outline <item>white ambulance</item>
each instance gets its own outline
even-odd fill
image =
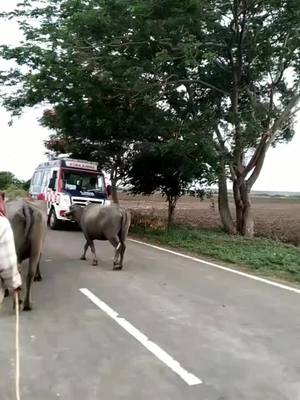
[[[65,158],[50,161],[40,164],[35,171],[31,181],[29,192],[32,198],[47,201],[47,212],[49,220],[49,225],[51,229],[57,229],[62,226],[63,222],[67,221],[65,214],[73,203],[85,206],[90,203],[94,203],[104,205],[109,205],[110,187],[106,187],[104,175],[98,168],[98,164],[93,162]]]

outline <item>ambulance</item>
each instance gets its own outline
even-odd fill
[[[49,224],[50,228],[54,230],[62,227],[64,222],[68,221],[65,215],[71,205],[77,204],[83,207],[91,203],[99,204],[105,206],[110,205],[108,198],[110,195],[110,186],[106,187],[104,174],[98,168],[98,164],[93,162],[78,160],[67,158],[53,160],[40,164],[36,169],[32,177],[29,192],[32,199],[43,200],[47,202],[47,211]]]

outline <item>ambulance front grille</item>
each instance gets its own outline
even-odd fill
[[[91,203],[103,205],[104,204],[104,200],[102,199],[95,199],[81,198],[72,197],[72,203],[73,205],[76,204],[83,206],[85,206]]]

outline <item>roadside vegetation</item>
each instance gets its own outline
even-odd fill
[[[5,197],[8,198],[12,198],[14,199],[20,197],[26,197],[29,187],[29,181],[26,182],[18,179],[13,173],[6,171],[0,171],[0,191],[5,193]]]
[[[206,229],[202,229],[185,226],[174,226],[170,231],[162,228],[147,228],[134,225],[131,230],[131,235],[154,243],[166,246],[196,255],[209,257],[210,259],[222,261],[259,275],[300,283],[300,249],[294,246],[285,244],[281,242],[268,239],[260,238],[251,239],[238,235],[230,235],[220,230]]]
[[[23,198],[28,196],[28,192],[26,192],[23,188],[12,186],[11,186],[6,190],[5,191],[5,197],[8,199],[12,199]]]

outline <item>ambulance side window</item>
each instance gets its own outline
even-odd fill
[[[36,171],[33,178],[32,183],[32,188],[34,193],[40,193],[40,187],[42,175],[42,172],[40,171]]]
[[[47,179],[45,183],[45,188],[47,189],[48,188],[51,176],[51,172],[49,169],[47,172]]]
[[[30,191],[33,193],[35,193],[35,185],[36,177],[37,173],[35,172],[31,180],[31,186]]]
[[[45,171],[42,178],[41,187],[41,192],[44,192],[45,182],[46,175],[46,171]]]
[[[57,176],[57,171],[53,171],[52,174],[51,179],[50,179],[48,187],[53,190],[56,190]]]
[[[49,170],[45,170],[43,177],[42,183],[41,187],[43,193],[47,187],[47,186],[49,182],[49,178],[50,172]]]
[[[40,171],[38,174],[37,185],[37,189],[38,193],[41,193],[42,191],[42,183],[43,179],[44,171]]]

